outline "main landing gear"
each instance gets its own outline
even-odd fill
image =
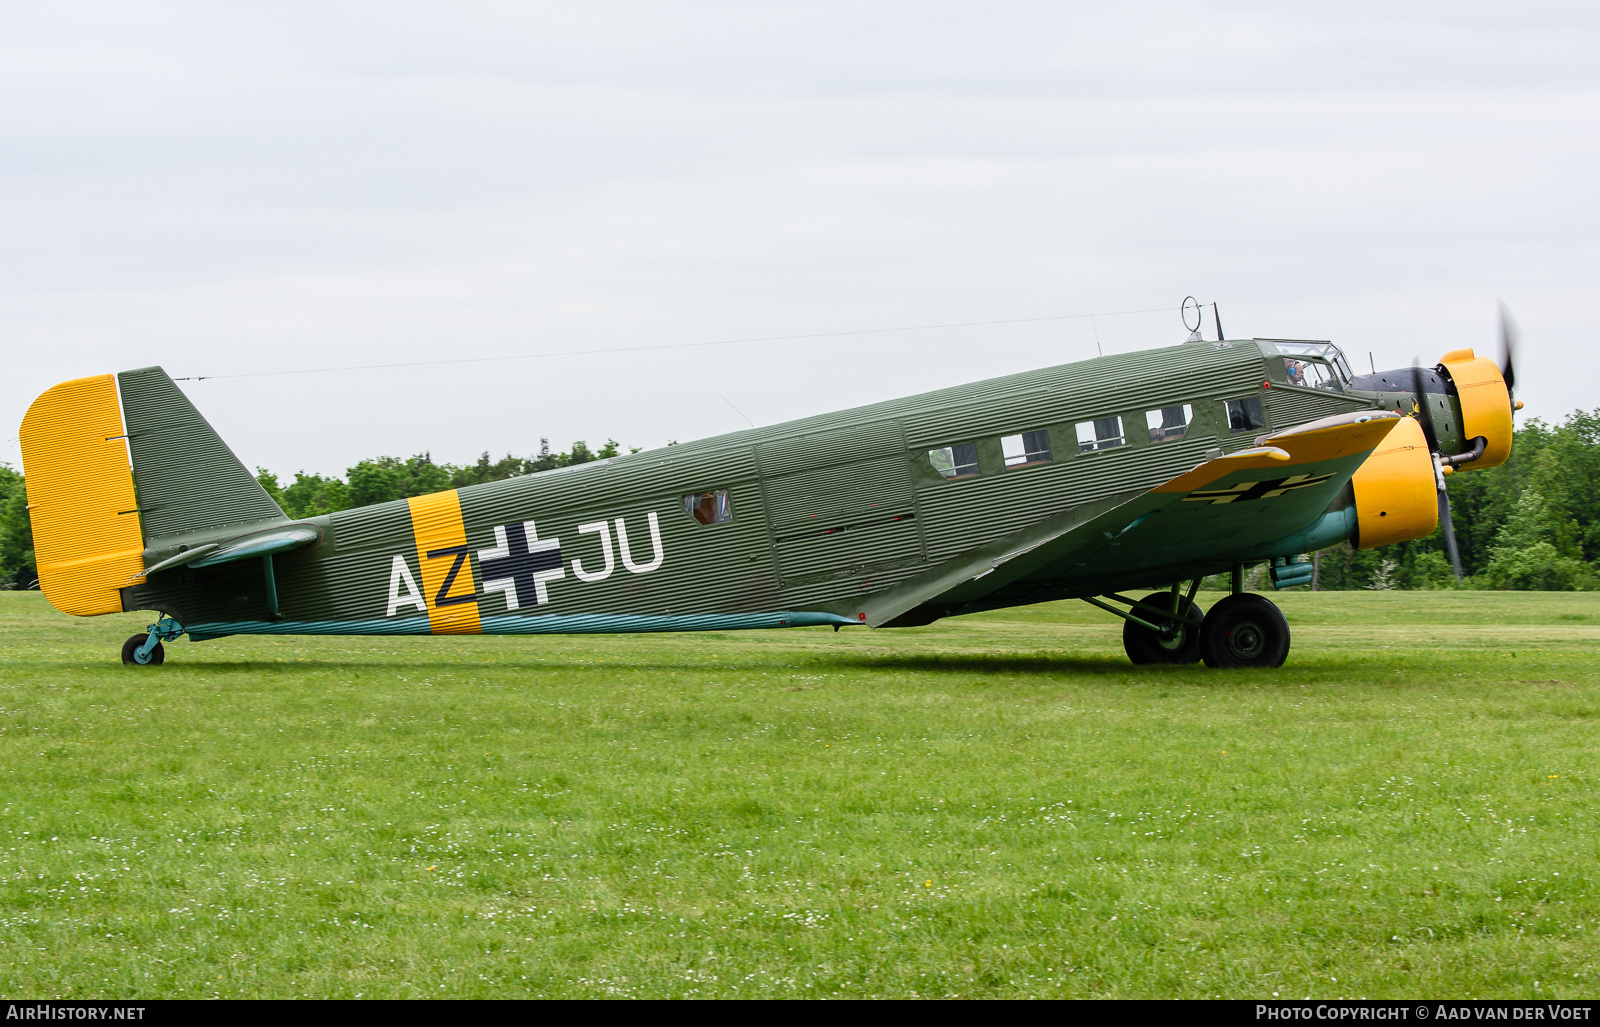
[[[1124,618],[1123,644],[1130,661],[1136,665],[1205,663],[1210,668],[1260,667],[1277,668],[1284,663],[1290,644],[1290,628],[1278,607],[1265,597],[1243,591],[1242,566],[1233,573],[1233,592],[1204,613],[1193,600],[1201,580],[1192,581],[1185,595],[1179,582],[1167,592],[1153,593],[1138,601],[1116,594],[1105,597],[1128,607],[1125,611],[1098,599],[1085,597],[1083,601]]]
[[[1144,613],[1163,608],[1167,615],[1146,620],[1142,616],[1138,622],[1131,618],[1124,620],[1123,643],[1129,659],[1136,664],[1175,663],[1184,664],[1197,662],[1202,658],[1201,635],[1203,628],[1203,611],[1189,598],[1166,593],[1154,593],[1144,598],[1136,609]]]
[[[122,644],[121,655],[123,664],[139,666],[158,666],[164,663],[164,641],[176,640],[185,631],[178,622],[169,617],[162,617],[156,624],[150,625],[146,632],[133,635]]]
[[[1206,665],[1213,668],[1254,667],[1278,668],[1285,661],[1290,645],[1290,629],[1277,605],[1259,594],[1237,593],[1223,598],[1207,614],[1201,627],[1200,650]]]

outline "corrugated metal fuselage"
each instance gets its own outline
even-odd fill
[[[1246,448],[1260,435],[1340,412],[1386,405],[1376,394],[1293,387],[1270,345],[1244,342],[1194,344],[1095,359],[413,500],[380,504],[312,520],[325,534],[321,546],[275,557],[276,615],[271,608],[263,565],[256,560],[166,572],[124,592],[127,609],[161,609],[201,638],[234,633],[511,633],[684,630],[859,622],[866,599],[949,559],[1076,507],[1146,490],[1204,461],[1209,450]],[[978,473],[949,479],[929,461],[929,450],[968,442],[976,447]],[[1002,437],[1045,431],[1050,458],[1008,468],[1001,449]],[[1145,425],[1148,411],[1190,404],[1194,419],[1184,437],[1155,441]],[[1120,416],[1126,444],[1080,453],[1078,423]],[[726,489],[733,519],[704,525],[690,515],[684,496]],[[1148,570],[1131,567],[1125,578],[1060,582],[1061,594],[1094,594],[1142,584]],[[1225,403],[1247,397],[1261,401],[1266,428],[1230,432]]]

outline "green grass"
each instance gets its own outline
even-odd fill
[[[1448,593],[1303,593],[1279,597],[1297,634],[1289,665],[1277,673],[1134,668],[1122,657],[1117,622],[1080,604],[1057,604],[891,632],[804,630],[699,635],[409,639],[247,638],[169,645],[163,668],[123,668],[117,646],[144,621],[128,615],[79,620],[55,614],[37,594],[0,592],[0,992],[37,997],[358,996],[1593,996],[1600,929],[1595,781],[1600,688],[1600,595]]]

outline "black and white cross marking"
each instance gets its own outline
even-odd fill
[[[1242,482],[1225,489],[1196,490],[1187,495],[1182,502],[1206,502],[1214,505],[1242,501],[1250,501],[1281,496],[1288,492],[1322,484],[1331,478],[1333,474],[1311,475],[1300,474],[1284,478],[1255,482]]]
[[[529,521],[493,527],[497,547],[478,551],[484,591],[500,591],[504,593],[508,610],[517,610],[524,604],[541,605],[550,602],[546,583],[565,577],[559,539],[555,538],[542,540],[538,538],[534,521]]]

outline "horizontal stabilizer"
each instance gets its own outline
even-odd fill
[[[230,540],[221,544],[219,548],[190,565],[197,568],[221,564],[297,550],[320,542],[323,536],[320,529],[311,525],[297,524],[286,527],[277,528]]]
[[[291,551],[319,543],[323,536],[321,530],[311,525],[298,524],[286,527],[271,529],[217,543],[208,543],[178,553],[146,568],[143,572],[146,576],[181,567],[200,568]]]

